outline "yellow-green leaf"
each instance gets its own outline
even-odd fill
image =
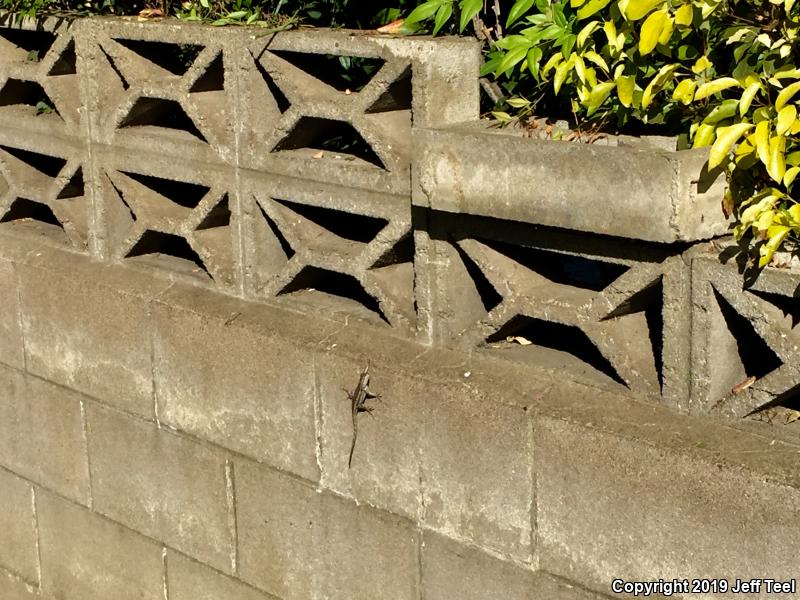
[[[753,226],[759,231],[764,231],[768,230],[772,223],[775,216],[775,210],[768,210],[761,213],[755,222]]]
[[[675,24],[682,26],[688,26],[692,24],[693,16],[693,8],[692,4],[685,4],[679,7],[675,13]]]
[[[761,88],[761,83],[750,83],[743,92],[739,104],[739,112],[740,116],[744,116],[747,112],[756,94]]]
[[[567,61],[560,64],[556,67],[553,82],[554,80],[554,89],[557,95],[560,90],[566,78],[574,63],[574,61]]]
[[[674,72],[681,66],[677,64],[667,65],[662,67],[653,79],[644,90],[642,97],[641,105],[642,109],[646,109],[652,101],[656,93],[674,76]]]
[[[800,204],[794,204],[787,210],[795,226],[800,225]]]
[[[759,263],[759,267],[763,267],[769,264],[774,254],[791,231],[790,227],[783,225],[773,225],[767,230],[768,241],[759,248],[760,258]]]
[[[793,104],[785,106],[779,111],[776,124],[776,131],[777,135],[784,135],[794,124],[797,118],[797,109]]]
[[[668,44],[671,38],[673,31],[674,27],[674,23],[672,18],[668,14],[667,19],[662,28],[658,41],[659,44],[666,45]]]
[[[660,36],[668,18],[667,11],[664,10],[651,13],[645,20],[641,28],[640,36],[638,46],[640,54],[644,56],[652,51],[658,43]]]
[[[740,139],[743,134],[753,127],[753,124],[740,123],[718,129],[717,137],[711,148],[708,161],[709,169],[713,169],[720,165],[728,156],[735,143]]]
[[[596,52],[591,50],[583,52],[583,57],[602,69],[607,73],[609,72],[609,67],[605,59]]]
[[[625,9],[625,15],[629,20],[634,21],[638,20],[644,17],[654,9],[663,3],[663,0],[629,0]]]
[[[767,171],[771,178],[778,182],[781,182],[785,173],[785,152],[786,138],[782,136],[776,136],[769,139],[769,155],[767,165]]]
[[[792,185],[793,182],[800,171],[800,167],[795,166],[786,170],[785,175],[784,173],[783,183],[787,188]],[[797,207],[800,212],[800,205],[795,205],[791,208]]]
[[[705,56],[701,56],[695,63],[692,67],[692,71],[696,74],[699,74],[713,66],[712,62]]]
[[[585,64],[581,56],[574,53],[570,57],[570,61],[573,61],[575,71],[579,78],[581,82],[586,82],[586,69]]]
[[[769,162],[769,143],[770,121],[761,121],[756,125],[755,134],[755,144],[759,160],[766,166]]]
[[[693,148],[697,148],[710,146],[714,141],[716,129],[715,124],[700,124],[696,131],[693,143]]]
[[[800,81],[791,84],[781,91],[776,98],[774,106],[776,111],[780,111],[800,89]]]
[[[584,4],[585,0],[570,0],[570,7],[575,8],[579,7]]]
[[[736,86],[740,86],[740,83],[735,79],[731,77],[722,77],[703,84],[699,86],[695,94],[695,102],[714,94]]]
[[[616,51],[620,51],[621,47],[618,43],[618,39],[616,27],[615,23],[612,21],[606,21],[603,26],[603,29],[607,39],[609,46]]]
[[[632,76],[621,76],[616,78],[617,94],[620,101],[625,107],[630,107],[632,103],[635,86],[635,78]]]
[[[600,21],[592,21],[582,28],[581,30],[577,35],[576,42],[579,47],[583,47],[586,42],[588,38],[600,25]]]
[[[588,98],[585,104],[588,110],[587,113],[589,115],[593,114],[605,100],[609,95],[615,86],[615,82],[603,82],[593,87],[588,96]]]
[[[677,84],[673,92],[672,97],[674,100],[679,101],[686,106],[691,103],[693,99],[696,86],[696,82],[691,79],[684,79]]]
[[[584,19],[590,17],[604,8],[609,4],[611,0],[588,0],[577,12],[578,19]]]
[[[773,194],[767,194],[756,203],[746,208],[741,214],[739,219],[742,225],[749,226],[757,219],[762,212],[772,209],[778,201],[778,197]],[[756,196],[750,200],[753,200],[759,196]]]
[[[562,56],[563,55],[559,52],[550,57],[550,58],[541,69],[540,73],[543,78],[555,67],[563,60]]]

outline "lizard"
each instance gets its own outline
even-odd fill
[[[370,377],[369,372],[369,362],[361,373],[357,384],[355,388],[352,392],[345,390],[351,403],[353,430],[353,435],[348,464],[348,468],[351,468],[352,460],[357,438],[358,428],[358,414],[362,412],[372,413],[373,408],[366,406],[367,400],[374,399],[379,399],[380,395],[372,393],[369,388]]]

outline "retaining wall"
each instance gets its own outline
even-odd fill
[[[76,600],[113,599],[501,598],[586,599],[612,596],[611,580],[796,578],[800,525],[797,424],[785,423],[797,407],[796,272],[771,268],[746,292],[724,242],[703,242],[727,231],[718,207],[721,183],[701,170],[703,156],[620,142],[612,148],[533,140],[477,126],[479,51],[469,40],[383,37],[343,31],[300,31],[264,36],[257,30],[91,18],[0,30],[0,493],[0,597]],[[369,363],[375,410],[360,416],[352,467],[347,466],[354,426],[347,395]],[[353,57],[374,69],[368,81],[350,78],[338,56]]]

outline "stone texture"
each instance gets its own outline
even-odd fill
[[[95,397],[126,410],[149,418],[153,418],[151,348],[146,298],[170,284],[117,268],[115,272],[107,267],[77,261],[71,256],[43,250],[37,258],[44,268],[31,265],[20,265],[20,285],[27,364],[30,372]]]
[[[533,571],[495,558],[478,550],[433,533],[426,532],[423,540],[422,563],[422,586],[424,598],[428,600],[449,600],[456,598],[467,600],[530,600],[534,598]]]
[[[62,600],[163,600],[163,567],[161,547],[154,542],[102,517],[51,494],[45,492],[37,496],[42,564],[42,588],[45,593]]]
[[[275,596],[270,596],[239,581],[226,576],[204,565],[175,552],[170,551],[167,556],[168,586],[168,597],[172,600],[275,600]]]
[[[706,159],[703,150],[671,152],[525,139],[505,132],[493,133],[474,127],[456,128],[447,131],[416,129],[414,133],[414,204],[442,211],[488,216],[569,229],[660,242],[689,241],[706,239],[726,233],[727,225],[719,208],[724,184],[720,178],[707,190],[705,181],[698,183],[701,166]],[[485,156],[493,156],[492,162],[486,162]]]
[[[227,305],[222,298],[219,305],[205,313],[160,302],[154,305],[155,374],[159,417],[164,423],[312,480],[318,479],[315,424],[313,363],[308,354],[293,347],[291,343],[260,328],[248,328],[248,319],[241,316],[235,303]],[[175,298],[170,294],[164,301]]]
[[[230,571],[232,567],[233,543],[232,521],[227,490],[224,456],[204,446],[147,423],[93,404],[87,411],[89,447],[95,510],[138,531],[163,542],[220,569]]]
[[[346,358],[335,351],[320,359],[317,375],[322,406],[322,447],[323,485],[394,512],[404,514],[450,536],[463,539],[526,562],[531,556],[530,534],[532,475],[530,422],[523,408],[501,404],[491,387],[464,376],[468,366],[459,371],[456,379],[453,372],[444,373],[449,356],[437,357],[435,350],[423,355],[419,346],[392,345],[393,362],[383,362],[365,352],[360,358]],[[369,403],[375,409],[372,416],[360,414],[358,437],[351,470],[347,464],[353,434],[350,404],[342,390],[354,388],[360,372],[371,358],[371,389],[382,397]],[[331,342],[354,351],[359,345],[355,342],[333,337]],[[410,373],[397,367],[414,368]]]
[[[27,583],[19,577],[0,568],[0,596],[5,600],[36,600],[40,599],[47,600],[47,597],[41,594],[37,588]]]
[[[534,572],[528,567],[500,560],[477,549],[433,533],[426,532],[423,539],[422,562],[422,580],[423,597],[427,600],[449,600],[456,598],[467,600],[602,600],[603,595],[579,587],[544,572]]]
[[[4,307],[0,315],[0,362],[18,368],[22,368],[24,364],[23,345],[20,322],[20,316],[18,295],[19,291],[16,281],[16,276],[13,264],[9,262],[0,261],[0,306]]]
[[[7,471],[0,469],[0,505],[4,506],[0,514],[0,530],[2,534],[2,543],[0,543],[0,565],[20,576],[30,583],[38,583],[38,561],[36,531],[32,489],[29,483]]]
[[[81,411],[81,396],[73,392],[4,367],[0,367],[0,464],[21,475],[79,502],[87,503],[89,496],[89,483],[86,448]]]
[[[286,600],[317,598],[367,600],[382,597],[400,600],[417,598],[418,539],[415,529],[405,520],[316,490],[307,484],[249,462],[239,461],[236,465],[236,488],[241,578],[270,593]]]
[[[537,516],[541,568],[597,589],[605,589],[613,578],[647,580],[717,576],[747,579],[755,577],[793,578],[796,573],[795,557],[800,549],[799,488],[771,481],[763,475],[724,465],[718,457],[698,458],[687,451],[672,451],[586,426],[543,417],[536,424]]]

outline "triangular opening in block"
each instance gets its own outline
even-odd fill
[[[183,207],[191,209],[196,208],[211,188],[199,184],[147,175],[133,172],[121,171],[121,173],[153,191],[157,194]]]
[[[51,209],[47,204],[23,198],[16,198],[0,221],[1,222],[7,222],[23,220],[32,220],[57,226],[63,229],[63,227]]]
[[[369,269],[379,269],[390,266],[408,263],[412,263],[414,259],[415,247],[413,233],[410,232],[404,236],[395,244],[380,256],[380,257]]]
[[[51,177],[56,177],[67,163],[65,159],[18,148],[0,145],[0,149],[6,152],[37,171]]]
[[[0,91],[0,106],[26,105],[36,108],[38,114],[45,114],[52,113],[59,114],[53,101],[38,82],[9,78]]]
[[[385,61],[379,58],[296,52],[292,51],[279,51],[271,50],[270,52],[299,68],[313,77],[340,91],[359,92],[368,84],[374,75],[383,65]]]
[[[535,272],[556,284],[566,285],[593,291],[601,291],[630,269],[628,265],[603,261],[559,252],[489,240],[480,239],[481,243],[497,251],[526,268]]]
[[[261,215],[265,221],[278,244],[280,250],[284,255],[286,260],[291,259],[296,253],[294,249],[288,241],[275,222],[264,210],[259,203],[258,207]]]
[[[337,120],[304,116],[295,125],[288,135],[278,143],[273,152],[308,148],[325,152],[344,155],[360,160],[385,170],[385,166],[377,154],[356,129],[349,123]]]
[[[176,75],[184,75],[192,65],[204,47],[199,45],[189,44],[178,44],[163,42],[123,39],[116,38],[114,41],[125,47],[158,66]]]
[[[120,81],[124,91],[130,89],[130,85],[120,70],[117,66],[113,58],[102,48],[100,48],[108,63]]]
[[[335,235],[348,240],[369,244],[388,223],[386,219],[348,212],[335,209],[297,203],[275,198],[275,202],[293,212],[296,217],[300,217],[300,221],[292,219],[302,227],[302,220],[308,220]]]
[[[58,194],[57,199],[64,199],[84,196],[84,182],[82,168],[79,167],[67,183]]]
[[[76,67],[77,61],[74,40],[70,40],[65,48],[49,70],[48,75],[50,76],[73,75],[77,73],[77,69]]]
[[[220,91],[224,90],[225,78],[224,66],[222,53],[219,53],[208,66],[204,72],[198,77],[189,90],[192,93],[198,93],[214,91]]]
[[[628,387],[611,363],[580,328],[573,326],[517,314],[493,334],[486,338],[486,344],[523,350],[527,352],[542,348],[552,350],[565,355],[570,355],[593,370],[622,385]],[[513,340],[526,341],[527,346]]]
[[[200,224],[196,229],[198,231],[230,226],[231,214],[229,203],[229,198],[226,193],[218,204],[206,215]]]
[[[485,275],[480,267],[467,253],[459,244],[451,240],[451,244],[458,254],[467,273],[474,286],[474,290],[478,295],[486,313],[488,313],[499,305],[503,301],[503,297],[495,288]]]
[[[792,297],[779,294],[751,289],[747,291],[762,300],[771,304],[781,311],[785,317],[791,317],[791,327],[797,326],[800,321],[800,298]]]
[[[253,57],[254,63],[257,69],[274,100],[277,108],[282,115],[284,113],[290,108],[291,104],[284,93],[276,83],[272,77],[258,60]]]
[[[56,35],[50,32],[42,31],[27,30],[12,28],[0,27],[0,37],[13,47],[15,47],[19,50],[18,55],[25,56],[28,61],[35,62],[42,60],[55,41]]]
[[[663,388],[663,351],[664,343],[663,336],[664,332],[663,311],[663,279],[661,276],[625,300],[601,320],[614,319],[637,313],[644,313],[648,329],[648,334],[653,353],[653,357],[660,387]]]
[[[379,113],[391,111],[406,110],[411,110],[412,106],[412,69],[410,65],[403,72],[379,97],[370,107],[366,112],[369,113]]]
[[[739,358],[745,374],[749,377],[755,377],[759,379],[778,369],[784,363],[756,331],[752,323],[745,317],[739,314],[718,290],[712,286],[713,293],[722,315],[729,331],[736,343]],[[714,351],[713,347],[709,349],[710,353]]]
[[[212,278],[201,258],[184,238],[180,236],[151,230],[146,230],[140,238],[127,254],[125,258],[131,258],[151,256],[157,260],[157,266],[169,268]]]
[[[364,287],[353,276],[313,266],[306,266],[296,275],[294,279],[278,293],[282,295],[306,291],[315,292],[334,297],[347,303],[356,304],[376,315],[387,324],[391,324],[381,309],[378,301],[365,291]]]
[[[119,128],[131,128],[144,126],[161,127],[185,132],[202,141],[207,143],[206,139],[178,102],[166,99],[146,97],[140,97],[136,101],[125,118],[120,123]]]

